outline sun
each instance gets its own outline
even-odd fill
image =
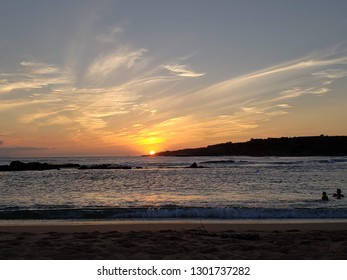
[[[149,155],[155,155],[157,153],[153,150],[152,149],[149,153]]]

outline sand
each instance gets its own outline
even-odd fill
[[[181,222],[120,222],[70,223],[14,225],[0,225],[0,259],[25,259],[36,260],[43,259],[64,260],[76,259],[80,260],[91,259],[111,260],[116,259],[126,260],[175,259],[208,259],[267,260],[287,259],[292,260],[347,259],[347,222],[343,221],[315,222],[234,222]]]

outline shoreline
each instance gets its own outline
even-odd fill
[[[108,260],[176,260],[199,259],[211,260],[216,259],[225,260],[229,259],[238,260],[275,260],[279,259],[300,260],[340,259],[347,260],[347,220],[311,221],[270,221],[266,222],[258,221],[237,221],[227,222],[212,220],[214,221],[153,221],[81,222],[60,223],[56,222],[21,225],[0,225],[0,259],[7,260],[15,259],[36,260],[46,259],[51,260]]]
[[[277,231],[298,230],[302,231],[313,230],[347,230],[347,219],[263,219],[255,220],[257,219],[227,220],[196,220],[190,219],[188,220],[137,220],[91,221],[64,221],[58,220],[38,221],[34,220],[28,221],[4,221],[0,222],[0,232],[56,232],[88,232],[97,231],[101,232],[116,231],[122,232],[137,231],[154,231],[171,230],[178,231],[191,230],[203,228],[207,231],[215,232],[232,231]]]

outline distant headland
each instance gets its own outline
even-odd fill
[[[206,147],[196,148],[191,148],[172,151],[157,152],[155,156],[174,156],[178,157],[197,156],[347,156],[347,136],[328,136],[322,135],[320,136],[294,137],[268,138],[266,139],[252,139],[246,142],[234,143],[230,142],[212,145]]]

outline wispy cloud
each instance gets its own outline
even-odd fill
[[[102,55],[91,64],[87,72],[87,76],[97,79],[106,78],[115,71],[123,67],[126,69],[132,68],[135,64],[147,51],[146,49],[131,50],[127,48],[121,48],[112,53],[106,55]]]
[[[290,108],[293,107],[288,104],[277,104],[276,107],[283,108]]]
[[[29,68],[29,72],[33,74],[41,75],[50,74],[54,74],[61,73],[61,71],[58,67],[51,65],[46,64],[38,62],[30,61],[23,61],[19,64],[25,67]]]
[[[47,87],[57,87],[69,85],[73,82],[68,72],[55,66],[37,62],[24,61],[19,64],[24,68],[20,69],[20,73],[0,73],[0,93],[7,93],[12,91],[21,90],[32,90],[39,89]]]
[[[7,93],[15,90],[19,90],[36,89],[44,87],[44,86],[48,84],[37,81],[30,80],[24,81],[16,81],[12,82],[7,80],[8,79],[2,79],[4,80],[0,80],[0,93]]]
[[[29,108],[33,108],[33,107],[42,105],[46,104],[46,105],[52,102],[57,102],[57,103],[61,102],[61,99],[49,99],[45,98],[47,99],[37,100],[23,99],[17,100],[19,99],[13,100],[5,100],[0,103],[0,113],[1,111],[5,112],[10,110],[28,107]]]
[[[183,77],[200,77],[205,75],[205,73],[201,73],[195,72],[189,69],[187,65],[177,64],[173,64],[169,65],[163,65],[163,67],[174,75],[180,76]]]
[[[267,78],[271,78],[280,79],[284,76],[286,80],[305,75],[312,75],[321,78],[326,78],[335,79],[347,76],[346,70],[326,70],[315,72],[318,69],[322,67],[330,67],[334,65],[347,65],[347,56],[345,52],[342,56],[336,58],[332,58],[323,54],[321,58],[315,59],[307,58],[307,57],[268,68],[221,82],[213,85],[206,89],[206,91],[221,92],[231,90],[236,87],[243,86],[247,86],[261,82],[273,82]]]
[[[328,69],[326,70],[314,73],[311,75],[318,77],[328,79],[335,79],[342,78],[347,76],[347,70],[343,69]]]

